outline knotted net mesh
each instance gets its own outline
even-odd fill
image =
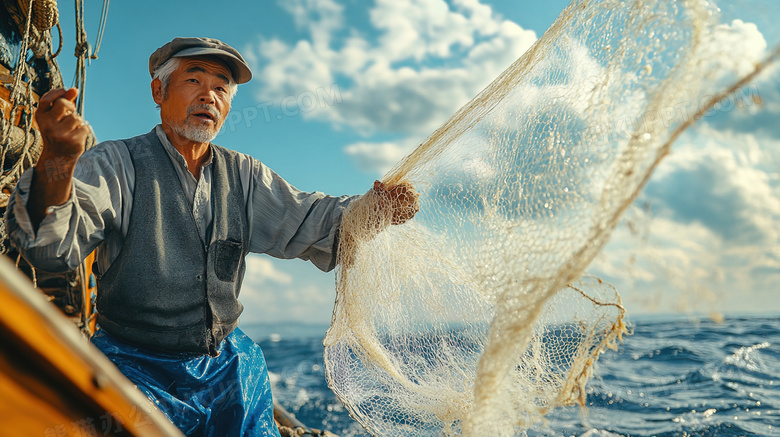
[[[330,386],[356,420],[374,435],[514,435],[542,420],[545,413],[558,406],[585,403],[585,384],[601,351],[614,347],[625,330],[624,309],[616,289],[598,279],[584,275],[585,269],[606,242],[612,230],[677,136],[730,90],[750,79],[775,59],[776,52],[759,64],[744,62],[729,44],[735,22],[722,24],[717,6],[708,1],[616,0],[573,1],[551,28],[515,63],[381,179],[385,184],[412,183],[420,194],[420,211],[412,221],[393,227],[382,197],[372,190],[349,206],[341,226],[336,304],[332,324],[325,340],[325,359]]]

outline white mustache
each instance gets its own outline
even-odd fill
[[[213,116],[215,123],[219,123],[221,120],[220,114],[214,106],[206,104],[197,104],[189,107],[187,111],[187,116],[189,116],[196,112],[207,112]]]

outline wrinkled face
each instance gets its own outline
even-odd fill
[[[208,143],[216,137],[230,109],[230,98],[228,90],[229,78],[231,74],[229,68],[214,58],[204,57],[183,57],[178,67],[171,75],[167,90],[164,93],[158,78],[153,83],[153,94],[155,102],[160,105],[161,119],[164,127],[187,140],[203,143]]]

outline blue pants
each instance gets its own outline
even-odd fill
[[[240,436],[251,437],[268,436],[279,437],[279,432],[273,420],[273,404],[267,368],[261,348],[237,328],[219,346],[220,355],[216,357],[188,354],[168,354],[137,347],[116,338],[99,329],[90,340],[118,367],[120,371],[154,402],[161,411],[186,435],[192,437]]]

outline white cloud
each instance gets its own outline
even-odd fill
[[[760,300],[759,295],[771,296],[776,290],[780,272],[780,263],[769,245],[735,246],[728,244],[706,227],[698,223],[683,223],[660,217],[649,217],[641,236],[633,233],[625,226],[620,226],[614,233],[611,241],[589,267],[589,271],[615,285],[622,296],[629,313],[667,312],[671,310],[687,312],[776,312],[780,310],[780,303],[776,299]]]
[[[469,16],[473,15],[474,7],[483,6],[478,4],[459,4],[458,11],[451,10],[446,2],[439,0],[404,1],[392,0],[377,0],[376,5],[370,12],[371,21],[375,28],[382,32],[379,43],[385,54],[392,62],[412,58],[420,62],[430,56],[442,58],[451,56],[453,48],[468,48],[474,44],[476,34],[495,34],[497,25],[496,20],[485,19],[484,6],[476,15],[475,20],[471,20]],[[478,28],[477,24],[483,24],[483,29]]]
[[[344,148],[344,152],[352,158],[358,168],[362,171],[383,174],[387,172],[395,164],[414,149],[416,142],[402,140],[398,142],[383,142],[379,143],[363,142],[352,143]]]
[[[780,176],[777,172],[780,164],[774,151],[780,149],[780,140],[737,131],[718,131],[705,123],[683,138],[654,174],[637,204],[648,204],[648,213],[634,205],[614,234],[609,243],[590,267],[593,272],[614,283],[625,297],[629,311],[644,312],[655,309],[677,308],[687,311],[780,311],[780,301],[775,300],[756,306],[759,297],[777,289],[780,272]]]
[[[334,303],[334,298],[335,292],[332,290],[327,290],[313,284],[309,284],[294,290],[290,289],[285,290],[279,298],[284,304],[285,309],[284,313],[286,318],[307,323],[329,321],[332,310],[330,310]],[[316,318],[311,315],[316,314]]]
[[[288,274],[277,269],[269,258],[251,254],[246,257],[246,272],[245,281],[254,285],[262,285],[267,282],[271,282],[282,285],[289,285],[292,281],[292,277]]]
[[[722,133],[703,127],[688,139],[693,143],[679,145],[663,164],[645,190],[646,197],[657,206],[660,213],[684,223],[697,222],[705,225],[724,239],[735,244],[754,244],[767,241],[778,241],[780,234],[780,184],[771,169],[777,169],[778,163],[772,163],[772,158],[758,147],[756,138],[751,134],[738,134]]]
[[[295,2],[293,6],[285,6],[293,15],[299,28],[308,29],[309,38],[291,44],[275,39],[261,39],[248,58],[258,60],[262,67],[256,68],[262,81],[258,96],[261,100],[275,99],[339,83],[343,102],[323,110],[313,111],[304,115],[369,134],[379,131],[419,135],[428,134],[477,93],[524,52],[536,39],[535,32],[525,30],[495,14],[490,7],[475,0],[461,0],[450,5],[442,0],[378,0],[369,11],[370,23],[379,36],[369,40],[355,29],[341,30],[340,10],[329,0],[317,2]],[[318,13],[306,13],[302,11],[304,3]]]
[[[295,287],[266,287],[258,288],[247,283],[243,288],[240,300],[244,306],[244,311],[241,317],[242,324],[273,323],[284,322],[309,324],[330,322],[334,302],[334,290],[323,286],[319,284],[296,280]]]
[[[723,273],[719,266],[722,247],[720,239],[704,226],[698,223],[685,224],[664,218],[646,217],[634,208],[631,226],[620,226],[613,234],[610,242],[590,266],[589,270],[616,286],[623,297],[627,310],[632,313],[642,313],[679,307],[682,297],[687,305],[692,301],[700,301],[701,308],[688,307],[679,309],[692,311],[711,310],[713,306],[712,293],[724,280]],[[658,300],[663,296],[664,301]]]
[[[327,323],[332,313],[335,296],[333,274],[324,274],[309,263],[298,260],[279,260],[260,255],[250,254],[247,258],[247,269],[240,298],[245,308],[240,321],[245,324],[287,322],[293,321],[299,323]]]
[[[780,116],[780,65],[776,62],[768,67],[750,83],[745,85],[729,96],[704,119],[712,128],[727,131],[735,131],[769,135],[775,138],[780,138],[780,123],[776,123]],[[780,150],[774,154],[780,158]],[[766,152],[772,152],[767,147]]]
[[[330,37],[332,33],[340,29],[344,25],[343,7],[332,0],[286,0],[278,3],[282,8],[292,15],[297,28],[300,30],[307,30],[312,36],[312,41],[317,44],[327,47],[330,41]]]
[[[754,23],[746,23],[736,18],[730,23],[723,23],[713,27],[710,34],[705,37],[706,44],[702,46],[699,52],[699,57],[702,63],[701,70],[715,72],[729,72],[731,77],[735,76],[742,77],[752,72],[755,68],[756,64],[762,60],[766,54],[767,42]]]

